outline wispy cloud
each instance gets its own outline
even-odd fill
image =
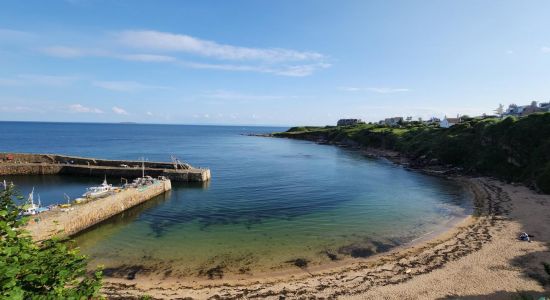
[[[71,84],[78,80],[79,78],[75,76],[63,76],[51,75],[29,74],[24,74],[17,76],[21,79],[26,82],[35,84],[51,86],[66,86]]]
[[[289,98],[296,98],[293,96],[267,95],[247,94],[237,92],[221,90],[217,90],[208,92],[201,95],[202,97],[207,98],[227,100],[277,100]]]
[[[148,85],[132,81],[94,81],[91,85],[105,89],[113,91],[122,92],[134,92],[149,89],[167,89],[167,87],[151,85]]]
[[[318,60],[323,59],[323,55],[316,52],[300,51],[278,48],[259,48],[243,47],[224,44],[198,38],[183,34],[178,34],[148,30],[140,31],[124,31],[116,34],[117,40],[121,43],[128,46],[143,49],[166,51],[183,52],[203,56],[226,60],[258,60],[272,62]]]
[[[112,111],[116,114],[123,115],[127,115],[129,114],[125,109],[115,106],[113,108],[112,106]]]
[[[75,82],[80,79],[75,76],[62,76],[54,75],[32,74],[20,74],[10,78],[0,78],[0,85],[7,86],[15,86],[36,85],[40,85],[58,87],[62,87],[67,86]]]
[[[3,112],[26,112],[37,111],[27,106],[0,106],[0,111]]]
[[[72,59],[88,57],[98,57],[130,61],[156,63],[169,63],[186,68],[246,72],[255,72],[296,77],[308,76],[319,70],[325,69],[331,66],[324,55],[311,51],[303,51],[281,48],[259,48],[235,46],[202,39],[183,34],[178,34],[148,30],[135,31],[129,30],[110,34],[110,42],[102,43],[101,47],[84,47],[61,45],[55,45],[38,49],[43,53],[50,56],[61,58]]]
[[[101,54],[97,52],[98,51],[81,49],[76,47],[58,46],[53,46],[49,47],[41,48],[40,51],[50,56],[58,57],[63,58],[73,58],[85,56],[95,56]]]
[[[546,53],[550,53],[550,46],[545,46],[541,47],[541,52]]]
[[[172,62],[177,60],[175,57],[163,55],[147,54],[127,54],[123,55],[114,55],[114,57],[119,58],[125,60],[133,61],[148,62]]]
[[[79,104],[73,104],[69,106],[70,111],[78,113],[94,113],[99,114],[103,113],[103,111],[97,108],[86,107],[86,106]]]
[[[339,89],[344,91],[353,92],[365,91],[377,93],[382,94],[398,93],[403,92],[408,92],[411,90],[407,88],[398,88],[378,87],[368,87],[364,88],[358,87],[340,87]]]

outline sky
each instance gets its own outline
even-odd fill
[[[248,125],[331,125],[341,118],[360,118],[369,122],[395,116],[422,118],[492,113],[499,104],[528,104],[532,101],[550,101],[550,1],[425,0],[421,1],[314,0],[242,1],[158,1],[88,0],[30,1],[0,0],[0,121],[117,122]]]

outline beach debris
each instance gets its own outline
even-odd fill
[[[103,273],[105,276],[119,278],[125,278],[129,280],[133,280],[135,279],[138,272],[144,273],[148,273],[150,270],[146,268],[142,265],[123,265],[119,267],[109,268],[103,269]]]
[[[519,239],[523,241],[531,242],[531,239],[529,239],[535,236],[530,235],[525,232],[523,232],[519,235]]]
[[[330,251],[329,250],[325,250],[324,252],[328,258],[332,261],[340,260],[339,259],[338,257],[337,254],[333,253]]]
[[[308,264],[309,264],[309,260],[308,260],[304,258],[296,258],[285,262],[293,264],[298,267],[302,269],[307,268]]]
[[[207,270],[200,270],[199,273],[200,276],[207,276],[209,280],[218,279],[222,279],[224,274],[224,269],[225,267],[221,265],[218,265],[214,267]]]

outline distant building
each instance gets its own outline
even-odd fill
[[[525,116],[538,112],[549,112],[550,110],[550,102],[548,103],[541,103],[537,105],[537,101],[532,101],[531,105],[527,105],[519,106],[515,104],[510,104],[509,106],[503,114],[503,116]]]
[[[425,122],[429,124],[433,124],[435,123],[439,124],[441,121],[440,119],[436,117],[433,117],[431,118],[427,121]]]
[[[390,126],[396,126],[401,124],[402,122],[403,124],[403,117],[394,117],[390,118],[386,118],[384,121],[384,124]]]
[[[365,123],[360,119],[341,119],[337,121],[337,126],[347,126],[356,125],[361,123]]]
[[[460,123],[462,121],[460,117],[454,118],[449,118],[445,117],[444,119],[440,121],[440,127],[444,128],[448,128]]]

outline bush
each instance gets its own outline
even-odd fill
[[[20,208],[16,203],[17,198],[13,185],[3,188],[0,194],[0,299],[80,299],[101,298],[99,291],[101,287],[101,271],[96,271],[93,275],[88,275],[86,269],[87,261],[70,242],[63,242],[55,239],[47,240],[39,244],[34,243],[28,233],[23,229],[28,219],[19,217]]]

